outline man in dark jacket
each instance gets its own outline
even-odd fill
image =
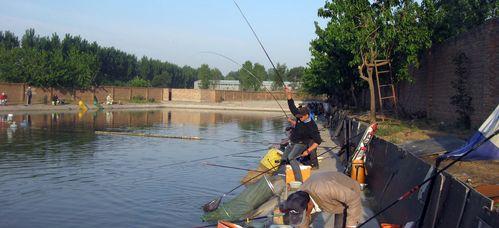
[[[314,150],[315,150],[322,141],[316,123],[310,117],[309,110],[305,107],[297,108],[292,98],[292,94],[289,88],[285,86],[284,89],[287,97],[289,109],[296,119],[288,118],[288,120],[293,127],[290,134],[290,143],[286,148],[283,157],[284,159],[288,159],[292,168],[296,180],[303,182],[301,171],[299,165],[300,163],[296,160],[299,156],[306,157]],[[312,141],[314,142],[309,145],[308,143]]]

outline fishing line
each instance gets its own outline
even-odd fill
[[[262,85],[263,85],[263,82],[250,71],[244,67],[244,66],[233,59],[229,57],[219,53],[211,51],[204,51],[200,53],[204,53],[213,54],[222,57],[230,61],[239,66],[240,65],[243,70],[244,70],[254,78]],[[288,116],[281,105],[278,101],[277,99],[267,87],[263,86],[265,89],[273,98],[277,103],[282,111],[286,117],[287,119],[288,117]]]
[[[244,19],[251,30],[253,34],[257,40],[265,54],[267,58],[270,62],[275,72],[279,77],[284,84],[284,82],[283,77],[280,75],[274,64],[266,50],[259,38],[255,31],[251,25],[243,12],[235,0],[233,0],[234,3],[238,9]]]

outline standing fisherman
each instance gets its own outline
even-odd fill
[[[295,159],[299,156],[305,157],[315,150],[322,141],[316,123],[310,118],[309,109],[306,107],[297,108],[292,98],[292,94],[289,88],[285,86],[284,89],[287,99],[289,108],[291,112],[297,119],[287,118],[293,127],[290,134],[290,144],[286,148],[284,152],[283,158],[289,160],[291,166],[296,180],[303,182],[301,171],[299,165],[300,163]],[[311,141],[314,142],[309,146],[308,146]]]
[[[27,101],[27,105],[31,105],[32,94],[32,90],[30,86],[28,86],[28,87],[25,93],[26,93]]]

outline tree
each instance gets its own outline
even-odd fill
[[[202,64],[200,68],[198,70],[198,76],[201,81],[200,88],[203,89],[208,89],[210,86],[210,82],[211,78],[210,69],[208,65],[206,64]]]
[[[304,70],[305,68],[301,66],[297,67],[295,67],[290,69],[287,73],[286,78],[291,81],[296,82],[300,81],[301,80],[304,73]]]
[[[285,78],[287,74],[288,70],[286,64],[277,63],[276,68],[276,70],[269,70],[269,78],[273,81],[272,88],[273,90],[277,90],[283,88],[284,84],[284,81],[288,80]],[[276,71],[277,69],[277,73]]]
[[[239,71],[232,71],[228,73],[225,78],[227,80],[239,80],[240,78]]]
[[[375,103],[373,75],[373,70],[376,59],[390,59],[397,80],[411,80],[408,72],[409,66],[419,66],[418,58],[421,53],[431,45],[429,29],[421,22],[424,18],[422,9],[414,0],[396,1],[384,0],[372,2],[367,0],[357,1],[338,0],[330,2],[328,0],[318,12],[319,16],[330,20],[324,30],[316,24],[316,33],[319,37],[312,41],[312,60],[309,64],[309,69],[307,74],[316,73],[321,77],[336,77],[331,79],[316,78],[315,82],[324,84],[330,82],[341,86],[341,92],[348,91],[345,84],[350,84],[351,90],[355,92],[356,79],[350,77],[356,75],[368,83],[370,94],[370,121],[375,122]],[[332,63],[329,58],[335,59],[348,58],[348,68]],[[310,83],[303,83],[308,87]],[[344,82],[354,80],[349,83]],[[349,71],[344,74],[345,70]],[[330,72],[330,75],[325,72]]]
[[[20,44],[18,39],[13,33],[9,31],[5,31],[5,32],[0,31],[0,46],[8,50],[19,47]]]
[[[172,76],[167,72],[166,71],[160,74],[155,76],[151,82],[151,85],[154,87],[171,87],[172,80]]]
[[[433,42],[440,43],[447,39],[470,29],[485,22],[487,20],[491,18],[497,17],[497,9],[499,5],[496,0],[452,0],[454,1],[446,0],[423,0],[422,3],[426,19],[423,21],[432,29],[432,34],[431,38]]]
[[[141,78],[137,76],[138,77],[136,77],[129,81],[129,86],[134,87],[149,87],[151,86],[149,81]]]

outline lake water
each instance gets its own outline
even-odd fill
[[[61,113],[14,115],[18,128],[12,130],[5,122],[7,117],[0,114],[0,227],[190,227],[203,224],[200,219],[202,212],[200,206],[238,185],[241,177],[245,175],[245,171],[206,166],[203,162],[256,169],[260,158],[250,156],[262,156],[271,142],[276,142],[285,137],[283,131],[285,120],[279,113],[220,112],[184,110],[149,110],[145,111],[132,111],[85,113]],[[200,141],[108,135],[96,135],[93,130],[119,130],[168,135],[197,136],[205,139]],[[224,156],[230,154],[260,149],[260,151],[245,153],[241,156]],[[202,158],[213,158],[202,161],[188,162]]]

